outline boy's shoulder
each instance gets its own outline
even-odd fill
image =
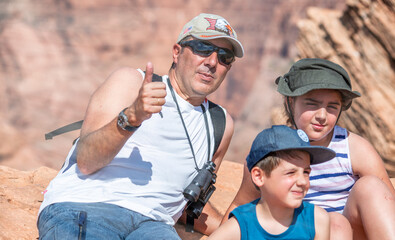
[[[322,208],[318,206],[314,206],[314,224],[316,235],[316,237],[321,239],[322,238],[329,239],[330,220],[329,213],[325,210]]]

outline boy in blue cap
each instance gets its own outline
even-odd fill
[[[325,147],[310,145],[308,136],[301,130],[295,130],[283,125],[278,125],[264,130],[258,134],[253,143],[247,159],[247,166],[254,184],[260,191],[260,198],[239,207],[231,212],[230,219],[214,232],[208,239],[329,239],[329,215],[324,209],[302,201],[309,187],[310,164],[317,164],[331,159],[335,156],[335,152]]]

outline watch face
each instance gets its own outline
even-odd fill
[[[120,112],[118,116],[118,120],[117,122],[118,126],[122,128],[123,130],[130,131],[132,132],[137,130],[140,126],[131,126],[126,115],[124,114],[125,108],[124,110]]]
[[[122,129],[126,129],[125,128],[128,124],[128,120],[126,116],[123,112],[121,112],[118,117],[118,124]]]

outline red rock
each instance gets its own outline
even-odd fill
[[[0,166],[0,207],[1,211],[0,218],[0,239],[36,239],[38,235],[36,224],[38,210],[42,200],[42,196],[41,192],[45,189],[51,179],[54,178],[57,172],[55,170],[44,167],[27,172],[22,171],[3,166]]]
[[[36,170],[28,171],[22,171],[3,166],[0,166],[0,207],[1,211],[0,218],[0,239],[36,239],[38,235],[36,224],[38,210],[43,198],[42,191],[44,191],[49,182],[56,176],[57,171],[46,167],[41,167]],[[219,170],[216,185],[217,189],[210,200],[213,206],[223,215],[236,194],[241,182],[243,168],[242,164],[227,161],[223,161]],[[198,233],[187,233],[183,225],[177,224],[175,227],[182,239],[195,240],[207,238],[203,235]],[[395,187],[395,178],[390,179]]]
[[[51,180],[56,176],[57,171],[46,167],[41,167],[36,170],[28,171],[22,171],[4,166],[0,166],[0,207],[1,211],[0,218],[0,239],[36,239],[38,235],[36,224],[38,210],[43,199],[42,193]],[[219,170],[216,185],[217,189],[210,200],[216,209],[223,214],[233,199],[237,191],[241,181],[242,173],[242,164],[224,161]],[[194,234],[185,232],[185,226],[177,224],[176,229],[183,239],[203,239],[206,237],[196,232]]]

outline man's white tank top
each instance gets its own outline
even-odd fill
[[[321,207],[330,212],[337,212],[342,213],[348,198],[351,189],[354,185],[357,178],[353,173],[350,157],[349,150],[347,130],[338,126],[335,126],[331,142],[328,147],[336,152],[336,157],[326,162],[319,164],[311,165],[310,183],[310,187],[306,195],[304,200]]]
[[[166,102],[160,113],[153,114],[151,118],[144,121],[139,129],[129,138],[124,146],[112,161],[106,166],[95,173],[90,175],[81,174],[76,163],[76,144],[72,147],[63,167],[58,174],[50,183],[44,194],[44,200],[40,208],[39,212],[48,205],[59,202],[80,202],[85,203],[100,202],[114,204],[140,213],[153,219],[174,225],[180,216],[187,202],[183,195],[183,191],[197,174],[191,149],[178,112],[167,82],[167,75],[161,78],[166,85],[167,94]],[[187,128],[199,168],[201,168],[208,159],[208,146],[206,126],[201,106],[196,107],[175,94]],[[206,111],[210,135],[211,153],[214,146],[213,128],[209,111]],[[204,101],[203,106],[208,110],[208,102]]]

